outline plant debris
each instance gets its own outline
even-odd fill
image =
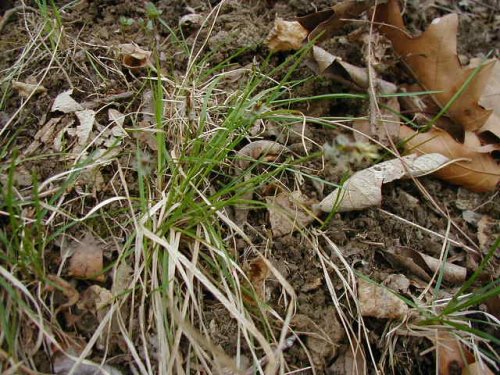
[[[364,170],[357,172],[347,180],[341,188],[337,188],[319,203],[316,207],[322,211],[329,212],[333,210],[341,212],[366,209],[366,208],[380,205],[382,198],[381,188],[383,184],[402,178],[419,177],[433,172],[444,165],[450,160],[440,154],[434,153],[421,156],[414,154],[397,159],[386,161]]]
[[[87,233],[83,239],[71,245],[70,249],[66,250],[72,253],[69,264],[68,275],[76,278],[96,280],[101,282],[105,281],[106,276],[103,273],[103,251],[102,247],[96,239],[91,234]]]
[[[408,313],[409,309],[407,305],[397,296],[392,292],[385,288],[359,278],[358,283],[358,296],[361,315],[365,317],[372,317],[386,319],[404,319]]]

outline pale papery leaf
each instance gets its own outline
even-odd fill
[[[71,96],[73,90],[71,89],[66,91],[65,91],[58,95],[55,100],[51,108],[51,112],[55,112],[57,111],[65,113],[73,113],[77,111],[81,111],[84,110],[83,106],[74,100]]]
[[[316,207],[323,212],[329,212],[335,209],[340,212],[360,210],[375,206],[380,205],[382,198],[381,188],[383,184],[405,177],[416,177],[431,173],[446,164],[449,160],[447,157],[437,153],[434,153],[420,156],[414,154],[403,157],[400,159],[394,159],[383,162],[366,169],[357,172],[348,179],[341,188],[336,189],[320,202]]]
[[[80,123],[76,128],[76,133],[78,145],[82,146],[86,145],[93,128],[96,113],[92,110],[82,110],[75,113]]]

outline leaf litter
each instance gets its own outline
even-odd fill
[[[383,184],[399,176],[414,178],[419,175],[431,172],[433,168],[425,168],[416,172],[400,161],[418,156],[407,156],[388,161],[391,166],[385,166],[383,162],[373,166],[373,160],[387,159],[380,146],[391,147],[401,139],[407,138],[419,127],[424,127],[439,110],[439,105],[432,108],[425,102],[417,112],[412,112],[414,122],[411,132],[400,125],[399,111],[407,115],[408,106],[400,99],[383,97],[376,100],[381,106],[378,112],[358,115],[364,110],[336,100],[322,101],[327,105],[318,106],[312,101],[303,106],[290,106],[304,115],[304,124],[292,124],[295,130],[287,132],[279,122],[270,126],[267,119],[257,121],[255,128],[263,126],[264,130],[251,131],[244,142],[249,147],[243,146],[233,159],[233,175],[225,175],[226,180],[233,177],[246,181],[259,181],[261,170],[279,166],[284,156],[330,154],[327,162],[306,163],[297,168],[300,173],[284,173],[275,184],[257,186],[239,197],[243,201],[259,201],[258,205],[235,205],[236,218],[240,209],[240,219],[235,219],[248,237],[244,241],[228,231],[224,233],[230,255],[228,263],[243,264],[243,270],[257,293],[258,301],[247,298],[245,291],[242,302],[238,299],[238,308],[256,320],[260,318],[260,314],[272,316],[266,337],[277,336],[285,333],[279,331],[283,323],[282,314],[290,297],[296,313],[290,324],[297,335],[287,331],[276,352],[287,351],[280,359],[290,372],[309,371],[313,365],[317,372],[336,373],[352,373],[356,369],[364,374],[371,365],[369,355],[361,350],[352,351],[348,345],[367,348],[364,338],[360,341],[349,332],[351,324],[359,325],[361,331],[366,324],[369,344],[378,346],[382,330],[375,319],[388,319],[386,328],[391,329],[400,324],[402,319],[408,318],[408,325],[413,323],[415,310],[408,311],[408,306],[387,289],[392,290],[413,300],[427,286],[419,280],[430,281],[436,272],[443,273],[445,296],[450,295],[448,285],[461,285],[472,267],[469,262],[473,254],[464,254],[461,248],[451,245],[448,259],[439,260],[435,251],[428,252],[427,245],[431,243],[442,245],[437,241],[429,241],[432,236],[416,230],[409,230],[388,220],[380,219],[378,211],[370,208],[381,205],[401,216],[405,220],[414,220],[423,227],[428,227],[437,233],[444,231],[446,221],[436,214],[436,209],[430,208],[427,197],[413,187],[413,181],[403,181],[395,182],[382,188]],[[191,88],[191,77],[182,83],[189,83],[188,87],[169,87],[173,83],[168,79],[182,75],[178,68],[187,64],[181,57],[182,51],[172,52],[176,44],[168,37],[166,43],[157,43],[164,38],[149,28],[146,34],[145,29],[154,24],[150,18],[143,24],[133,19],[125,25],[118,26],[117,14],[144,16],[126,8],[131,4],[110,5],[111,10],[90,3],[89,15],[94,9],[104,13],[88,40],[88,30],[82,30],[85,54],[76,40],[72,57],[78,66],[72,66],[69,71],[79,97],[96,98],[79,103],[73,99],[71,90],[65,91],[53,103],[54,112],[49,112],[50,104],[46,103],[52,93],[61,91],[61,84],[47,80],[42,82],[49,95],[32,95],[38,106],[29,107],[37,118],[36,127],[30,135],[32,142],[28,148],[21,147],[23,155],[39,156],[54,151],[81,155],[80,161],[89,156],[95,160],[108,162],[105,168],[93,168],[78,176],[75,192],[65,185],[63,196],[55,208],[53,200],[43,200],[43,208],[56,209],[56,217],[65,216],[58,224],[64,228],[72,216],[80,217],[104,200],[117,197],[111,194],[131,196],[132,207],[139,202],[137,189],[138,179],[146,177],[134,174],[138,168],[128,162],[130,158],[145,151],[155,155],[164,145],[158,145],[156,134],[166,135],[167,154],[177,148],[170,138],[176,130],[176,119],[169,117],[165,124],[165,134],[159,130],[154,115],[153,96],[146,83],[151,69],[165,80],[164,104],[167,109],[176,98],[172,94],[176,90],[189,91],[195,103],[199,96],[205,98],[207,109],[217,108],[222,92],[217,92],[218,97],[214,101],[205,92],[199,93],[194,80]],[[127,369],[123,373],[137,372],[136,365],[141,368],[139,372],[147,372],[142,366],[150,360],[155,372],[157,363],[162,363],[162,359],[157,354],[164,336],[155,331],[155,319],[148,320],[145,333],[137,326],[143,323],[144,314],[149,318],[159,318],[155,314],[166,306],[155,300],[157,295],[163,295],[163,290],[156,285],[156,269],[141,268],[144,254],[151,255],[151,263],[157,264],[156,251],[141,253],[140,248],[127,248],[125,252],[105,256],[105,246],[94,237],[88,234],[81,238],[82,233],[91,233],[77,224],[77,229],[67,228],[73,237],[82,239],[70,244],[63,252],[69,250],[72,255],[63,269],[60,260],[56,258],[43,265],[51,270],[58,265],[62,271],[61,276],[53,276],[53,282],[60,287],[45,290],[54,295],[63,294],[56,299],[55,307],[57,314],[62,313],[58,322],[54,321],[55,332],[64,334],[64,340],[75,341],[64,348],[73,358],[57,351],[52,352],[53,368],[45,372],[68,373],[73,365],[75,374],[98,373],[121,373],[121,368]],[[402,87],[393,83],[397,60],[386,45],[375,52],[377,61],[365,61],[367,68],[359,58],[360,53],[365,54],[369,45],[376,49],[381,37],[375,30],[369,32],[366,26],[370,14],[362,15],[377,3],[373,1],[352,2],[345,1],[311,15],[297,18],[292,22],[282,19],[276,23],[273,49],[282,51],[298,49],[319,36],[325,41],[334,34],[337,48],[333,55],[314,46],[306,63],[320,76],[306,91],[306,95],[320,95],[327,90],[342,90],[336,84],[341,82],[343,89],[364,93],[374,88],[377,94],[393,94],[401,91]],[[454,170],[457,178],[450,181],[478,190],[493,190],[496,185],[494,164],[483,166],[476,173],[467,177],[471,182],[463,182],[464,167],[475,170],[478,163],[489,163],[494,160],[491,156],[497,149],[498,126],[489,120],[481,127],[474,130],[468,121],[462,142],[458,141],[455,133],[438,120],[427,133],[421,133],[406,142],[408,152],[416,151],[427,156],[438,153],[443,156],[443,171],[452,167],[463,168]],[[241,41],[252,40],[238,22],[239,11],[244,11],[245,23],[262,14],[270,25],[275,13],[284,17],[291,14],[302,14],[310,4],[304,1],[289,2],[277,1],[250,5],[244,2],[235,6],[228,4],[227,13],[221,12],[221,21],[214,24],[213,31],[217,38],[207,37],[209,47],[216,39],[231,43],[230,27],[238,31],[236,46],[241,47]],[[215,310],[213,296],[195,284],[190,290],[184,282],[176,284],[177,273],[183,277],[183,270],[164,263],[157,269],[169,274],[169,282],[173,281],[176,299],[178,294],[198,298],[201,304],[188,313],[197,316],[194,322],[186,322],[202,332],[211,332],[207,337],[210,343],[212,337],[222,337],[225,328],[234,326],[234,316],[223,325],[214,327],[205,315],[209,315],[213,309],[222,318],[227,313],[223,308]],[[486,253],[496,230],[495,221],[496,211],[488,212],[488,196],[474,195],[484,198],[479,204],[469,208],[474,215],[471,223],[460,220],[463,232],[453,230],[452,237],[457,244],[471,234],[481,252]],[[328,204],[325,211],[335,213],[323,222],[323,217],[316,212],[314,204],[325,199],[323,192],[332,190],[332,182],[339,182],[341,175],[353,174],[351,178],[363,173],[368,177],[358,186],[360,193],[352,193],[342,202],[358,212],[339,213],[334,205],[340,202],[338,198],[332,205]],[[122,238],[131,239],[137,228],[130,224],[133,219],[116,214],[114,209],[94,212],[90,220],[84,222],[100,235],[112,226],[110,238],[104,237],[107,241],[121,245]],[[195,9],[186,9],[189,14],[183,18],[174,5],[168,12],[176,15],[171,25],[181,25],[184,40],[194,45],[206,36],[202,22],[211,23],[207,8],[201,5]],[[257,361],[249,359],[260,358],[262,366],[272,362],[274,358],[247,351],[246,344],[240,346],[234,342],[242,339],[239,329],[221,339],[221,352],[226,352],[240,360],[241,366],[229,366],[228,368],[248,369],[247,373],[257,372]],[[336,122],[336,115],[343,116],[353,111],[358,119],[347,123],[354,129],[354,142],[341,140],[346,135],[338,130],[326,131],[316,124],[310,123],[308,116],[315,108]],[[201,272],[218,281],[212,266],[221,260],[217,255],[210,259],[213,254],[202,244],[202,260],[197,259],[196,245],[192,246],[191,239],[182,237],[179,254],[192,256],[194,267],[188,271]],[[490,111],[490,119],[498,112],[496,106],[495,75],[496,63],[483,91],[475,88],[472,103],[479,114]],[[365,316],[362,320],[355,310],[348,311],[353,301],[346,297],[348,288],[341,278],[350,276],[352,271],[373,274],[375,279],[383,280],[384,287],[372,284],[368,286],[359,278],[357,289],[360,307]],[[233,60],[235,64],[227,72],[238,72],[226,88],[233,90],[246,78],[239,71],[250,73],[256,70],[262,58],[262,51],[250,48],[251,52]],[[375,355],[380,368],[384,368],[384,353],[388,351],[399,361],[396,369],[406,368],[405,356],[408,348],[416,352],[423,346],[400,335],[392,348],[379,347]],[[192,339],[184,330],[183,326],[174,323],[166,328],[176,330],[175,338],[179,344],[177,357],[171,360],[179,369],[188,366],[195,371],[203,371],[203,365],[188,362],[194,353],[184,346],[185,338]],[[423,178],[415,182],[422,184],[442,200],[454,221],[458,216],[459,204],[454,202],[452,189],[429,178]],[[143,191],[148,195],[144,208],[153,213],[158,202],[155,190],[172,176],[154,171],[154,176]],[[77,364],[76,359],[94,332],[95,324],[102,320],[111,307],[117,309],[99,338],[94,342],[91,352],[86,354],[84,361]],[[38,180],[36,162],[26,166],[16,167],[15,189],[30,186]],[[265,249],[267,259],[272,259],[273,264],[296,295],[284,293],[285,288],[270,272],[265,263],[259,258],[248,261],[248,256],[257,249]],[[320,230],[339,244],[339,253],[334,253],[334,248],[317,239],[315,229],[324,224]],[[427,134],[442,140],[449,133],[450,137],[427,151],[419,138]],[[181,117],[200,108],[180,111],[177,103],[172,112]],[[108,45],[118,46],[119,54],[113,58],[107,54]],[[262,35],[268,24],[258,24],[251,32]],[[124,341],[118,321],[126,324],[129,336]],[[466,364],[470,371],[486,371],[484,367],[479,370],[475,370],[481,363],[473,362]],[[21,170],[30,177],[28,185],[20,184]],[[218,182],[202,191],[211,194],[221,186]],[[467,69],[473,72],[479,63],[472,59]],[[65,12],[65,17],[75,17],[73,8],[69,7]],[[168,69],[157,71],[152,67],[152,61]],[[73,76],[73,71],[84,71],[85,79]],[[271,65],[283,58],[282,54],[270,58]],[[283,91],[294,96],[297,87],[287,88]],[[178,161],[172,152],[174,163],[179,163],[180,169],[185,168],[184,161]],[[164,225],[163,217],[157,221],[152,213],[154,225]],[[42,181],[54,174],[42,170]],[[215,66],[208,63],[200,67],[202,72]],[[232,283],[223,292],[231,298]],[[26,87],[26,92],[20,96],[31,95],[33,87]],[[109,272],[104,270],[104,259],[109,260]],[[127,31],[121,33],[110,32],[110,27]],[[484,169],[492,169],[491,177],[485,177]],[[111,26],[99,27],[99,22],[105,23],[112,20]],[[144,106],[136,105],[141,101],[139,87],[142,91]],[[347,36],[345,26],[356,30]],[[452,147],[463,147],[459,151],[447,152]],[[370,78],[370,66],[378,71]],[[30,209],[21,213],[31,219]],[[203,360],[212,363],[208,355],[203,354]],[[295,132],[300,135],[296,140],[289,135]],[[143,286],[146,293],[144,299],[140,301]],[[262,12],[271,6],[275,6],[272,12]],[[137,72],[148,73],[139,78],[135,76]],[[18,82],[30,82],[21,75]],[[407,20],[420,16],[410,13]],[[154,37],[157,42],[149,43],[148,37]],[[140,247],[141,239],[136,238],[135,245]],[[116,369],[107,363],[120,363]],[[7,186],[7,180],[1,179],[2,187]],[[66,32],[72,32],[72,26],[67,25]],[[300,71],[298,79],[303,79],[304,71]],[[102,75],[109,75],[112,79],[101,79]],[[360,144],[376,140],[378,147],[370,143]],[[328,271],[320,267],[326,261]],[[379,301],[385,301],[385,305],[378,308]],[[351,182],[347,181],[343,186],[344,191]],[[416,90],[431,89],[424,85]],[[411,358],[416,363],[422,363],[418,358]],[[456,93],[457,80],[451,94]],[[52,250],[48,247],[45,254],[50,255]],[[183,225],[182,230],[188,233],[192,228],[186,229]],[[423,79],[417,76],[416,80],[422,84]],[[265,131],[274,127],[273,134]],[[402,196],[407,198],[400,207]],[[227,279],[220,281],[225,288]],[[437,100],[441,106],[447,102]],[[248,286],[242,281],[242,289]],[[405,247],[410,251],[400,252]],[[254,54],[252,62],[248,56]],[[379,168],[385,171],[379,175]],[[40,113],[38,105],[44,109]],[[460,146],[452,145],[451,140]],[[252,243],[244,242],[251,238]],[[124,98],[126,102],[117,103]],[[133,138],[127,138],[130,132]],[[167,218],[173,212],[168,211]],[[391,69],[390,74],[384,69]],[[210,174],[209,179],[216,178]],[[63,330],[59,330],[59,322]],[[387,265],[387,259],[392,267]]]

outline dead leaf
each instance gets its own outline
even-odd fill
[[[439,152],[451,159],[458,158],[470,159],[465,162],[454,163],[436,173],[438,177],[455,184],[461,185],[478,192],[495,190],[500,178],[500,166],[490,153],[500,148],[500,102],[498,98],[498,82],[500,82],[500,62],[496,59],[491,59],[483,64],[477,73],[459,95],[457,100],[451,105],[446,114],[454,122],[442,120],[436,124],[447,132],[434,129],[424,134],[419,134],[406,144],[411,150],[418,145],[417,149],[420,153],[431,152]],[[479,64],[476,58],[468,67],[462,67],[457,52],[458,15],[452,14],[434,20],[427,30],[418,37],[409,36],[406,31],[397,0],[391,0],[386,4],[378,6],[376,10],[376,18],[381,30],[392,42],[394,49],[402,58],[424,89],[439,91],[432,96],[440,108],[444,107],[464,85]],[[410,129],[404,127],[402,134],[411,135],[415,133]]]
[[[83,110],[75,112],[75,113],[80,123],[76,128],[76,133],[78,145],[82,146],[86,145],[93,128],[96,113],[92,110]]]
[[[420,279],[426,281],[430,281],[432,277],[432,271],[427,264],[419,254],[419,253],[413,250],[406,247],[394,247],[396,248],[391,248],[384,252],[384,255],[394,268],[403,268],[409,271]]]
[[[293,192],[282,192],[276,196],[266,197],[267,206],[272,232],[274,237],[280,237],[284,235],[293,233],[295,231],[303,228],[314,220],[314,216],[312,212],[306,208],[311,206],[311,201],[299,191],[295,191]]]
[[[68,275],[78,278],[85,279],[91,279],[103,282],[106,278],[103,273],[103,249],[99,242],[90,234],[86,234],[84,238],[73,246],[72,250],[73,254],[71,257],[69,266]]]
[[[405,29],[398,0],[389,0],[387,4],[376,6],[376,21],[380,25],[380,30],[390,39],[397,54],[401,56],[412,72],[426,90],[439,90],[439,93],[433,94],[438,104],[443,108],[464,83],[475,68],[463,68],[460,63],[457,52],[457,42],[458,18],[457,14],[450,14],[432,21],[427,30],[417,37],[409,36]],[[480,98],[493,69],[495,61],[493,60],[485,64],[465,90],[449,109],[447,113],[453,119],[459,123],[468,131],[475,131],[482,127],[492,112],[481,107],[478,102]]]
[[[55,112],[57,111],[65,113],[71,113],[84,110],[83,106],[81,105],[72,98],[71,95],[73,91],[72,89],[65,91],[58,95],[54,101],[53,106],[52,104],[51,112]]]
[[[360,91],[368,89],[371,86],[367,69],[355,66],[344,61],[340,58],[331,54],[320,47],[314,46],[312,50],[312,57],[306,63],[315,73],[342,82],[348,81],[354,83]],[[390,82],[378,78],[374,83],[379,91],[380,93],[387,94],[395,93],[397,90],[397,86]]]
[[[467,269],[464,267],[456,265],[450,262],[443,262],[438,259],[432,257],[422,253],[419,253],[432,272],[442,272],[444,280],[451,284],[456,284],[460,285],[465,281],[467,274]]]
[[[309,30],[308,40],[323,40],[331,37],[334,33],[345,25],[375,4],[375,0],[363,1],[358,1],[346,0],[331,7],[331,9],[314,13],[303,17],[295,18],[305,29]],[[383,3],[387,0],[378,0],[379,5]]]
[[[406,140],[405,148],[411,152],[417,152],[420,154],[432,153],[437,151],[451,160],[456,159],[467,159],[455,162],[433,173],[436,176],[451,183],[466,187],[468,189],[478,192],[490,191],[495,190],[500,180],[500,165],[488,154],[477,152],[480,142],[474,133],[466,132],[463,144],[457,142],[445,131],[438,128],[434,128],[427,132],[423,133],[418,133],[406,126],[402,126],[400,130],[400,137]]]
[[[434,336],[426,337],[435,343],[436,351],[436,358],[438,365],[438,374],[443,375],[467,374],[470,375],[491,375],[494,373],[483,363],[481,364],[476,361],[473,354],[461,343],[457,337],[447,331],[437,329]]]
[[[480,249],[484,252],[482,253],[487,253],[495,240],[495,239],[499,237],[500,221],[494,219],[487,215],[483,215],[479,220],[477,224],[478,228],[477,232],[477,236],[479,243]]]
[[[40,94],[44,94],[48,91],[47,90],[43,85],[37,84],[26,83],[18,81],[12,81],[12,88],[17,91],[20,95],[27,98],[33,95]]]
[[[362,279],[358,279],[358,296],[361,315],[371,317],[387,319],[404,319],[409,311],[408,306],[399,298],[395,294],[380,286],[366,281]]]
[[[307,334],[306,343],[307,348],[311,354],[312,361],[316,369],[321,372],[336,354],[341,342],[345,335],[345,331],[338,319],[336,312],[334,308],[327,307],[321,310],[321,319],[317,321],[304,314],[296,314],[292,320],[292,326],[297,334]]]
[[[475,362],[470,364],[469,364],[464,367],[462,373],[464,375],[494,375],[493,371],[488,368],[484,363]]]
[[[430,281],[434,273],[438,272],[443,272],[443,279],[450,284],[459,285],[465,281],[467,274],[467,269],[464,267],[456,265],[450,262],[444,262],[444,264],[438,259],[406,247],[396,247],[387,250],[384,255],[396,266],[401,266],[408,270],[423,280]]]
[[[281,18],[277,18],[274,23],[273,29],[270,32],[265,42],[270,50],[273,52],[296,50],[300,49],[303,45],[306,38],[309,33],[309,31],[303,27],[298,21],[286,21]]]
[[[61,311],[69,308],[77,303],[79,299],[79,294],[77,290],[70,283],[56,275],[47,275],[47,279],[53,283],[54,283],[58,290],[62,292],[67,299],[66,303],[60,304],[56,310],[56,315]],[[46,289],[53,292],[56,288],[48,283]]]
[[[153,65],[150,60],[151,56],[151,52],[145,50],[141,48],[137,45],[132,43],[122,44],[118,46],[122,59],[122,64],[129,69],[133,71],[146,67]]]
[[[363,350],[362,346],[353,339],[356,350],[354,354],[350,346],[342,353],[328,369],[326,373],[329,375],[363,375],[367,374],[367,367]]]
[[[357,172],[346,181],[342,187],[336,189],[320,202],[317,208],[324,212],[329,212],[334,209],[340,212],[359,210],[374,206],[380,205],[382,197],[381,188],[382,184],[403,178],[416,177],[422,176],[433,172],[448,162],[448,158],[440,154],[435,153],[418,156],[414,154],[403,157],[400,159],[394,159],[380,163],[361,171]]]
[[[265,281],[271,274],[269,268],[264,260],[260,258],[257,258],[250,261],[244,265],[243,270],[248,278],[255,291],[257,295],[261,301],[267,301],[265,290]],[[248,299],[249,302],[253,303],[256,301]]]
[[[493,111],[486,122],[481,128],[481,133],[490,132],[496,137],[497,143],[500,138],[500,92],[500,61],[497,59],[492,69],[491,75],[489,77],[485,87],[481,94],[481,96],[478,101],[479,105],[486,110]],[[474,68],[482,62],[479,58],[474,60],[471,60],[472,68]]]
[[[194,27],[199,28],[203,23],[205,18],[203,15],[195,13],[191,13],[183,16],[179,19],[179,26],[182,28],[192,28]]]
[[[429,338],[435,343],[438,366],[438,371],[440,375],[451,375],[459,373],[463,370],[466,364],[474,361],[473,355],[461,345],[457,338],[443,330],[437,330],[435,336]]]
[[[88,360],[83,360],[77,364],[78,353],[74,350],[69,349],[67,353],[74,357],[70,357],[60,352],[55,353],[52,357],[53,371],[55,375],[65,375],[70,373],[76,375],[122,375],[121,371],[109,365],[101,365]]]

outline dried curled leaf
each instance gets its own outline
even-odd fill
[[[394,159],[380,163],[361,171],[359,171],[349,178],[342,187],[336,189],[320,202],[317,208],[324,212],[329,212],[335,209],[340,212],[359,210],[378,205],[381,203],[382,196],[381,189],[382,184],[387,183],[405,177],[416,177],[425,175],[433,172],[448,162],[450,159],[440,154],[434,153],[421,156],[414,154],[406,156],[400,159]]]
[[[316,73],[340,81],[348,81],[354,83],[361,91],[370,87],[370,81],[367,69],[355,66],[344,61],[340,58],[333,55],[320,47],[314,46],[312,52],[312,58],[307,61],[307,65]],[[388,94],[397,92],[397,87],[392,83],[381,79],[377,79],[376,84],[381,93]]]
[[[330,9],[318,12],[302,17],[296,18],[296,20],[305,28],[310,31],[308,36],[308,40],[321,39],[326,39],[332,35],[352,19],[355,18],[375,4],[375,0],[359,1],[346,0],[335,5]],[[379,5],[383,3],[387,0],[378,0]]]
[[[122,64],[126,67],[131,70],[136,70],[152,65],[150,60],[151,56],[151,52],[147,51],[132,43],[128,43],[119,45],[119,49],[121,56],[122,60]]]
[[[296,50],[300,49],[303,45],[304,40],[306,39],[309,32],[297,21],[286,21],[278,17],[275,21],[273,28],[266,39],[266,43],[268,47],[272,52]]]
[[[460,160],[434,172],[434,175],[442,179],[451,183],[463,186],[471,190],[479,192],[495,190],[500,181],[500,167],[496,160],[488,154],[477,152],[477,148],[481,146],[480,142],[473,132],[465,132],[465,139],[463,144],[457,142],[445,131],[437,128],[425,133],[417,133],[413,130],[403,125],[400,130],[401,139],[407,139],[405,147],[411,152],[416,152],[424,154],[438,151],[451,160],[456,159]]]
[[[393,266],[399,266],[404,268],[425,281],[430,281],[434,273],[439,272],[443,272],[443,279],[450,284],[460,285],[465,281],[467,274],[467,268],[448,262],[442,262],[438,259],[405,247],[396,247],[398,248],[389,249],[385,254],[389,261],[395,265]]]

